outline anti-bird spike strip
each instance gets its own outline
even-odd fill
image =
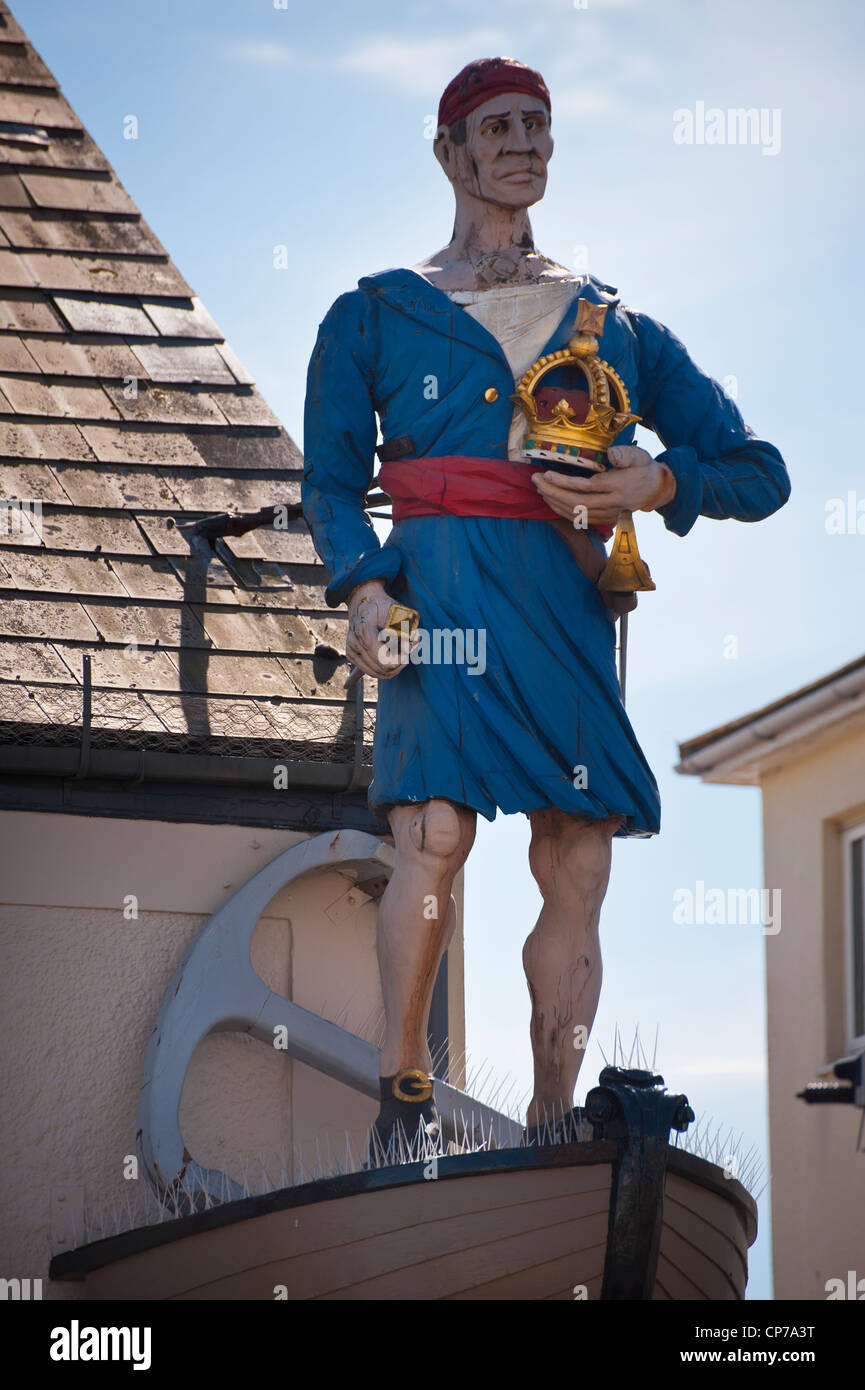
[[[487,1060],[474,1070],[476,1085],[472,1099],[482,1101],[477,1091],[485,1086],[488,1098],[485,1102],[496,1112],[485,1119],[459,1109],[453,1116],[453,1139],[446,1141],[441,1128],[431,1133],[424,1124],[415,1139],[410,1142],[401,1126],[384,1149],[374,1129],[367,1133],[366,1143],[355,1155],[352,1132],[346,1129],[340,1154],[334,1153],[329,1132],[325,1137],[326,1159],[318,1135],[310,1143],[311,1157],[298,1142],[276,1153],[243,1156],[238,1162],[242,1175],[239,1184],[244,1196],[252,1196],[254,1185],[260,1194],[306,1184],[317,1179],[455,1154],[467,1154],[508,1147],[506,1121],[524,1117],[528,1091],[508,1106],[516,1081],[511,1078],[507,1091],[502,1090],[510,1074],[496,1084]],[[232,1201],[232,1176],[227,1165],[215,1167],[219,1175],[218,1193],[199,1191],[189,1173],[167,1191],[162,1200],[143,1184],[132,1201],[127,1187],[120,1210],[115,1200],[97,1212],[85,1209],[81,1239],[88,1242],[129,1230],[175,1220],[195,1210],[206,1209]],[[768,1182],[767,1167],[754,1142],[743,1155],[744,1138],[702,1112],[687,1132],[671,1136],[672,1144],[722,1166],[734,1166],[733,1176],[755,1197],[761,1196]],[[570,1138],[564,1105],[544,1109],[539,1125],[542,1143],[553,1144]],[[580,1114],[572,1131],[581,1142],[591,1138],[591,1129]],[[630,1047],[628,1060],[647,1060],[637,1032]],[[625,1063],[621,1031],[616,1024],[612,1054]],[[468,1055],[464,1050],[455,1065],[468,1064]],[[652,1070],[657,1058],[658,1032],[656,1028]],[[251,1182],[251,1167],[256,1169],[257,1183]],[[608,1065],[606,1053],[598,1042],[603,1061]],[[279,1171],[275,1182],[269,1174]]]

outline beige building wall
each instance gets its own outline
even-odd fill
[[[825,1299],[828,1279],[846,1279],[849,1270],[865,1278],[865,1153],[855,1151],[862,1111],[850,1105],[809,1106],[795,1096],[826,1065],[846,1054],[844,916],[841,837],[844,830],[865,820],[865,733],[859,728],[817,749],[797,754],[784,768],[763,774],[765,884],[782,890],[782,928],[777,936],[767,936],[767,1025],[775,1298]]]
[[[2,1074],[0,1169],[0,1277],[43,1280],[44,1297],[79,1298],[82,1285],[47,1283],[48,1264],[72,1212],[85,1200],[89,1214],[140,1205],[145,1178],[124,1178],[135,1151],[136,1111],[146,1048],[167,984],[206,919],[263,866],[304,835],[282,830],[4,812],[0,814]],[[218,1034],[206,1039],[193,1058],[180,1104],[184,1143],[198,1162],[258,1182],[264,1169],[271,1187],[284,1168],[290,1182],[298,1155],[311,1168],[319,1152],[343,1151],[349,1129],[356,1154],[377,1111],[375,1102],[243,1034]],[[351,884],[333,870],[298,881],[276,895],[257,925],[252,946],[253,966],[271,988],[353,1032],[380,1042],[381,998],[375,949],[376,904],[329,914]],[[458,892],[459,924],[449,952],[449,1027],[452,1057],[461,1057],[464,1046],[462,892]],[[137,920],[123,916],[128,895],[137,897]]]

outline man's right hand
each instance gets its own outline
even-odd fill
[[[409,654],[405,643],[401,644],[401,655],[391,655],[390,644],[381,640],[380,635],[394,600],[388,595],[380,581],[371,581],[353,589],[348,600],[348,635],[346,645],[346,654],[350,661],[366,674],[377,679],[390,679],[397,675],[409,661]]]

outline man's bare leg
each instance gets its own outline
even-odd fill
[[[428,1074],[432,1066],[427,1039],[429,1011],[438,968],[456,925],[455,908],[450,896],[454,878],[466,860],[475,836],[476,813],[445,800],[433,800],[417,805],[391,807],[388,816],[396,847],[396,865],[379,907],[377,945],[386,1021],[386,1035],[380,1058],[380,1075],[389,1077],[407,1068],[416,1068]]]
[[[598,924],[610,873],[612,836],[622,823],[621,815],[593,821],[551,809],[531,813],[530,867],[545,901],[536,925],[523,947],[523,962],[532,1003],[531,1035],[534,1063],[534,1093],[527,1112],[527,1126],[541,1125],[545,1117],[566,1115],[573,1105],[573,1093],[585,1049],[575,1047],[575,1028],[582,1024],[589,1035],[596,1011],[603,977]]]

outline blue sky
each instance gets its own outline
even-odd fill
[[[602,925],[606,981],[595,1033],[608,1052],[615,1026],[660,1041],[657,1060],[668,1084],[766,1150],[763,937],[758,927],[675,926],[671,895],[679,887],[762,885],[759,793],[704,785],[675,775],[676,743],[745,712],[857,656],[862,650],[863,535],[827,535],[826,503],[853,490],[865,500],[857,411],[862,359],[861,190],[863,12],[855,0],[818,6],[798,0],[727,0],[723,5],[675,0],[497,0],[378,0],[374,3],[238,0],[150,0],[142,7],[105,0],[13,0],[13,9],[80,116],[292,435],[300,442],[305,371],[318,323],[334,298],[372,270],[416,263],[451,235],[451,196],[425,133],[444,83],[472,57],[505,52],[542,69],[551,91],[555,147],[546,199],[532,214],[536,244],[563,264],[585,263],[631,304],[670,325],[704,369],[733,386],[747,422],[783,452],[794,482],[791,502],[756,527],[701,519],[686,539],[668,534],[657,517],[639,518],[640,543],[658,585],[632,616],[628,703],[632,721],[662,788],[663,833],[651,841],[618,843]],[[472,1054],[529,1086],[528,1002],[519,953],[540,904],[525,861],[527,822],[501,815],[493,826],[482,821],[466,885],[468,1032]],[[780,115],[780,149],[767,155],[759,144],[677,144],[674,111],[750,106]],[[766,1199],[749,1295],[769,1297]],[[593,1042],[577,1089],[580,1099],[603,1062]],[[123,120],[138,116],[139,140],[123,139]],[[274,246],[289,247],[289,268],[274,269]],[[736,660],[723,655],[730,635],[739,641]]]

